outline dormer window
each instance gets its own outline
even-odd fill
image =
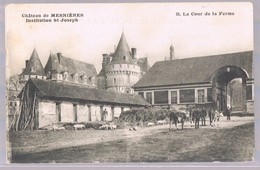
[[[63,80],[68,81],[68,71],[65,71],[63,74]]]
[[[93,85],[94,87],[95,83],[95,77],[93,76],[90,77],[91,85]]]
[[[34,73],[36,72],[36,67],[31,67],[31,72]]]
[[[49,70],[47,73],[47,79],[50,79],[51,77],[51,72]]]
[[[74,82],[78,82],[78,73],[76,73],[74,74],[73,75]]]
[[[81,79],[82,79],[84,84],[87,84],[87,75],[84,73],[85,74],[81,75]]]

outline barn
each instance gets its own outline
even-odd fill
[[[110,121],[119,116],[121,112],[134,108],[150,106],[150,104],[144,100],[140,95],[128,94],[111,91],[103,90],[80,84],[75,84],[67,82],[63,82],[41,79],[29,79],[21,92],[18,96],[21,102],[19,114],[16,117],[14,126],[16,130],[33,130],[55,123],[62,123],[71,122],[75,123],[80,122],[103,121],[103,111],[106,109],[108,113],[107,121]]]
[[[253,51],[246,51],[244,52],[232,53],[226,54],[180,59],[169,60],[156,62],[150,69],[134,86],[134,90],[152,105],[157,106],[169,105],[177,107],[186,107],[190,105],[201,105],[215,108],[220,111],[222,111],[228,106],[234,107],[234,100],[232,93],[232,88],[230,84],[233,80],[238,79],[241,81],[241,87],[238,92],[241,97],[241,102],[239,111],[243,113],[253,113],[254,97],[254,79],[252,73],[253,67],[252,69]]]

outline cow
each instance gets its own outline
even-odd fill
[[[173,110],[175,111],[171,111],[169,117],[170,115],[170,119],[169,130],[171,130],[171,126],[174,121],[174,123],[177,130],[178,130],[178,122],[180,122],[182,126],[182,130],[183,128],[185,120],[189,117],[188,116],[186,112],[179,111]]]

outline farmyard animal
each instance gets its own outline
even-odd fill
[[[178,123],[181,123],[182,127],[183,130],[184,123],[187,118],[188,117],[186,112],[184,112],[173,110],[175,111],[171,111],[169,117],[170,115],[170,121],[169,128],[171,131],[171,127],[172,123],[174,123],[177,130],[178,130]]]

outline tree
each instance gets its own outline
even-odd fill
[[[6,87],[10,90],[19,91],[21,89],[21,85],[19,81],[19,75],[18,74],[14,74],[16,75],[12,75],[9,79],[9,82],[6,84],[10,86]]]

